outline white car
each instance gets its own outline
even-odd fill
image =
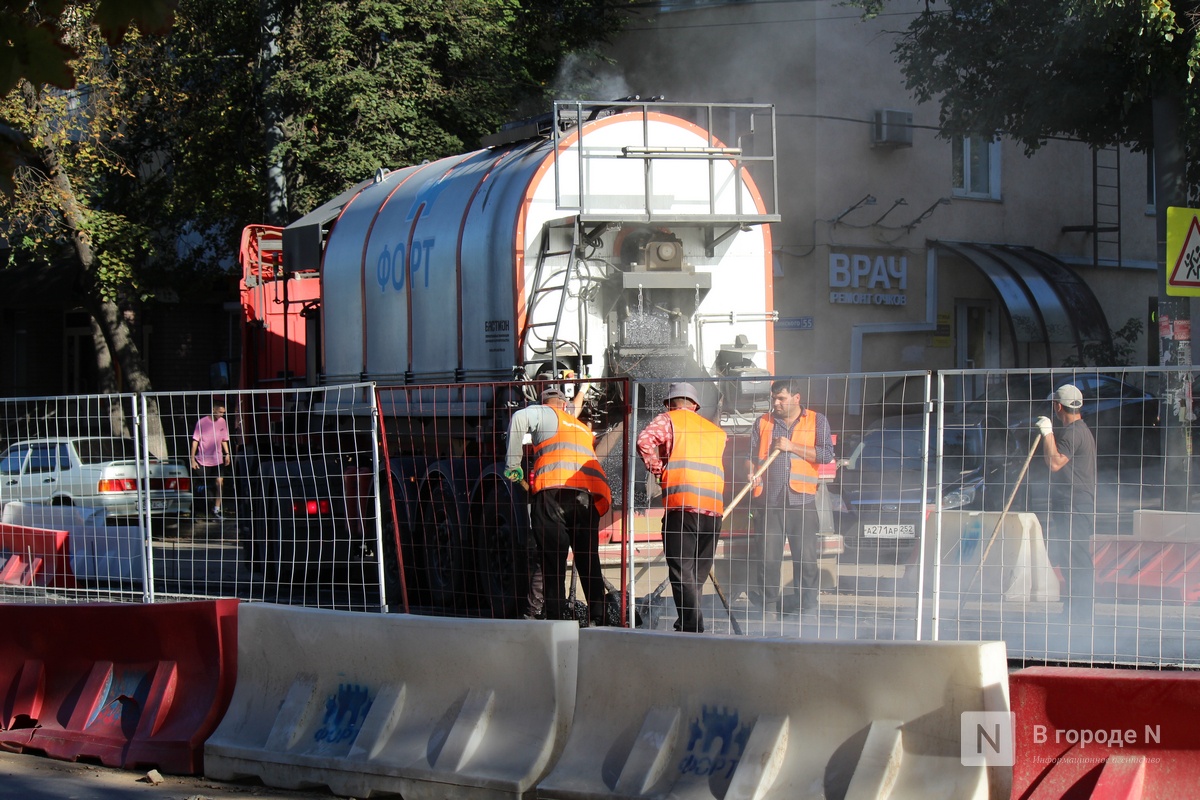
[[[133,439],[118,437],[57,437],[15,442],[0,455],[0,502],[19,500],[26,502],[84,506],[104,509],[109,517],[136,517],[139,513],[139,473],[145,474],[145,453],[140,464]],[[149,460],[149,505],[154,514],[188,516],[191,512],[191,479],[186,467],[162,461],[151,456]]]

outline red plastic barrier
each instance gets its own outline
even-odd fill
[[[19,586],[33,586],[37,575],[40,571],[44,559],[33,557],[28,564],[23,556],[13,554],[7,557],[0,566],[0,585]]]
[[[1015,760],[1012,799],[1036,800],[1085,798],[1139,800],[1195,797],[1200,788],[1200,674],[1194,673],[1046,667],[1025,669],[1010,675],[1011,706],[1015,716]]]
[[[68,542],[69,532],[43,529],[0,523],[0,554],[19,557],[24,564],[31,565],[31,559],[41,559],[41,568],[32,577],[37,585],[59,588],[74,588],[76,583],[69,556]]]
[[[1098,596],[1157,601],[1161,600],[1185,603],[1193,603],[1200,600],[1200,546],[1188,543],[1143,541],[1112,541],[1099,544],[1094,554],[1096,591]]]
[[[61,760],[94,759],[110,767],[155,769],[174,774],[201,774],[204,743],[224,716],[236,681],[237,627],[237,599],[222,600],[154,605],[95,604],[66,606],[0,605],[0,744],[12,749],[37,751]]]

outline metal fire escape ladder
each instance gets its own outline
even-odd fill
[[[529,356],[522,364],[527,375],[531,368],[549,361],[555,374],[559,371],[560,344],[560,330],[572,277],[577,267],[577,254],[581,246],[581,231],[577,216],[547,222],[543,227],[531,289],[528,294],[524,324],[518,344],[521,352],[528,352]],[[572,229],[572,241],[568,250],[551,250],[551,230],[569,225]],[[557,295],[557,311],[552,320],[534,321],[535,310],[543,301],[552,300]],[[568,257],[566,267],[556,271],[546,262],[564,255]]]
[[[1093,266],[1098,266],[1102,263],[1120,266],[1122,262],[1121,229],[1121,199],[1120,150],[1116,147],[1092,147],[1092,221],[1091,225],[1063,226],[1062,232],[1085,232],[1092,233]]]

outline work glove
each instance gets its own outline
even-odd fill
[[[523,479],[524,475],[523,471],[521,467],[513,467],[505,470],[503,474],[506,479],[513,483],[519,482]]]
[[[1035,422],[1035,426],[1041,435],[1041,436],[1046,437],[1052,434],[1053,430],[1053,426],[1051,420],[1045,416],[1039,416]]]

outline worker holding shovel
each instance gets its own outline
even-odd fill
[[[1074,384],[1065,384],[1057,389],[1050,398],[1059,427],[1056,432],[1050,418],[1040,416],[1035,423],[1041,437],[1043,459],[1050,471],[1051,494],[1046,539],[1051,563],[1061,571],[1064,579],[1064,612],[1069,621],[1090,623],[1092,614],[1094,569],[1092,551],[1096,487],[1096,446],[1094,436],[1081,416],[1084,396]]]
[[[722,522],[724,483],[723,455],[727,436],[722,429],[699,414],[700,397],[691,383],[679,382],[670,385],[664,403],[666,410],[654,418],[639,434],[636,444],[638,453],[649,472],[657,478],[662,486],[665,510],[662,532],[663,549],[678,616],[674,630],[704,633],[704,618],[700,607],[703,585],[710,574]]]
[[[750,552],[752,576],[749,597],[752,606],[770,612],[811,614],[818,612],[819,600],[818,532],[819,522],[816,501],[818,486],[817,464],[833,462],[834,452],[829,422],[823,414],[804,407],[801,380],[773,381],[771,388],[772,411],[759,419],[751,432],[750,452],[755,456],[745,462],[748,478],[755,485],[754,496],[766,504],[762,531],[756,536]],[[800,596],[780,594],[781,565],[785,539],[789,545],[794,569],[793,580],[799,582]],[[759,478],[761,469],[775,450],[781,453]]]

